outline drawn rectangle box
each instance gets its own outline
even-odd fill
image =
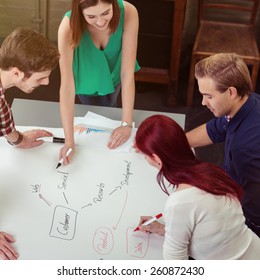
[[[54,212],[51,229],[50,232],[50,236],[62,239],[71,240],[74,238],[76,227],[77,216],[78,212],[74,210],[61,206],[56,206]]]

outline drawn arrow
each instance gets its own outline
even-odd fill
[[[43,201],[45,201],[50,207],[51,205],[51,203],[46,200],[40,193],[39,196]]]
[[[113,226],[114,231],[115,230],[120,222],[121,219],[126,205],[128,197],[128,191],[126,191],[125,201],[123,207],[119,218],[116,224],[116,225]]]

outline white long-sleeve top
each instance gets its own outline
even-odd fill
[[[245,220],[240,203],[235,199],[224,196],[216,196],[194,187],[185,189],[174,192],[170,195],[166,203],[164,219],[165,221],[165,239],[163,249],[163,254],[165,259],[177,259],[179,260],[186,259],[190,256],[195,259],[200,260],[248,259],[260,259],[260,240],[245,224]]]

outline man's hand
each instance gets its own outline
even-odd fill
[[[4,232],[0,232],[0,260],[16,260],[18,257],[19,256],[15,249],[12,247],[11,243],[15,242],[14,238],[11,235]]]
[[[23,139],[21,143],[17,145],[16,146],[16,147],[24,149],[27,149],[36,147],[44,143],[44,141],[42,140],[38,140],[38,138],[44,137],[48,137],[54,135],[50,132],[42,129],[32,129],[34,130],[29,130],[22,133],[23,135]]]

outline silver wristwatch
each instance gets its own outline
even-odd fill
[[[129,127],[132,128],[132,125],[124,121],[122,123],[121,121],[121,126],[125,127]]]

